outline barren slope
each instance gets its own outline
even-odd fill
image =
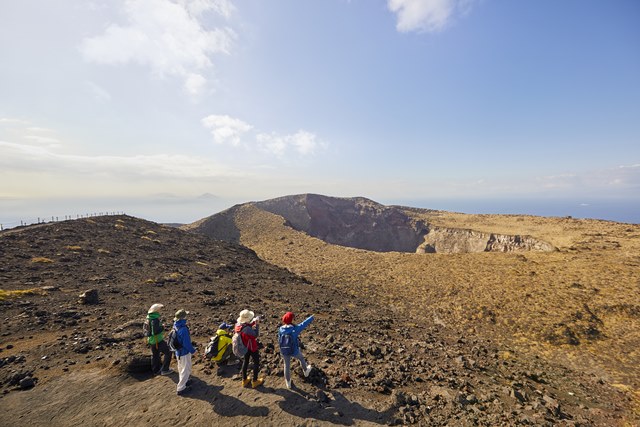
[[[630,395],[609,385],[602,376],[576,371],[540,360],[485,339],[436,322],[431,311],[411,318],[400,305],[388,305],[385,299],[374,298],[381,284],[356,290],[352,273],[339,273],[339,281],[311,282],[262,261],[247,249],[129,217],[101,217],[22,228],[0,233],[1,306],[4,320],[0,329],[0,376],[2,425],[200,425],[370,425],[419,423],[433,425],[497,425],[531,423],[542,425],[622,425],[639,422]],[[201,349],[220,321],[233,321],[241,308],[249,307],[266,316],[261,335],[266,386],[258,390],[241,389],[235,367],[220,368],[196,358],[193,394],[183,399],[175,396],[175,376],[157,377],[131,371],[147,368],[147,351],[141,336],[141,324],[148,306],[158,301],[165,304],[165,321],[180,306],[191,311],[190,322],[193,338]],[[274,349],[278,318],[287,310],[295,310],[300,317],[315,312],[316,320],[303,335],[306,357],[315,367],[309,379],[294,374],[295,391],[284,390],[280,360]],[[255,222],[276,233],[277,242],[302,258],[300,245],[310,241],[284,227],[274,215],[241,210],[249,216],[234,217],[240,229]],[[99,304],[81,304],[77,295],[90,287],[99,291]],[[311,238],[318,246],[306,246],[320,259],[346,252],[323,252],[330,246]],[[29,379],[36,383],[34,388],[18,385]]]
[[[513,345],[532,354],[602,378],[611,384],[637,394],[640,385],[640,305],[637,298],[640,282],[640,226],[602,221],[523,216],[469,215],[411,209],[404,210],[416,218],[441,227],[465,228],[491,233],[526,234],[548,241],[560,249],[556,252],[439,254],[379,253],[331,245],[286,226],[284,218],[248,204],[237,207],[231,216],[240,242],[256,251],[261,258],[305,276],[314,282],[332,284],[355,295],[368,295],[399,313],[408,313],[416,320],[426,316],[435,324],[445,324],[471,336],[491,336],[498,342]]]

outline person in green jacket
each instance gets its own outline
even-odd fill
[[[171,352],[163,337],[164,328],[160,319],[160,315],[159,311],[164,307],[162,304],[153,304],[149,309],[144,323],[143,330],[147,338],[147,342],[151,349],[152,353],[152,372],[156,375],[167,375],[173,372],[170,368],[171,356]],[[160,353],[164,353],[164,359],[161,368],[161,357]]]

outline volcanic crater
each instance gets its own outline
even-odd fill
[[[411,214],[416,209],[397,206],[386,206],[363,197],[341,198],[312,194],[303,194],[250,203],[257,208],[280,216],[286,221],[285,225],[331,244],[379,252],[438,253],[511,252],[542,251],[552,251],[557,249],[548,242],[525,235],[510,235],[481,232],[473,230],[436,226]],[[225,223],[225,218],[239,207],[234,207],[229,212],[215,215],[185,227],[185,229],[200,229],[212,237],[228,240],[237,240],[237,234],[231,238],[228,234],[229,223]]]
[[[240,205],[185,227],[186,231],[127,216],[106,216],[27,226],[0,232],[0,305],[3,315],[0,331],[0,408],[3,425],[211,425],[504,425],[637,425],[640,421],[639,374],[640,322],[637,292],[640,285],[640,226],[589,220],[519,216],[478,216],[380,205],[363,198],[348,200],[307,195]],[[184,399],[175,395],[176,376],[152,376],[141,326],[149,305],[163,302],[166,326],[178,308],[190,310],[189,323],[197,349],[192,376],[194,392]],[[265,316],[261,328],[263,389],[242,389],[237,366],[218,366],[199,355],[220,321],[233,322],[244,307]],[[283,312],[294,310],[300,319],[313,313],[316,319],[302,335],[305,358],[315,367],[308,379],[296,368],[293,391],[285,389],[275,335]],[[470,251],[469,242],[438,250],[438,239],[425,240],[435,230],[473,231],[488,241],[479,252]],[[550,251],[519,247],[497,249],[502,239],[492,236],[531,236],[558,249]],[[374,229],[382,229],[388,242],[379,246]],[[415,253],[422,244],[435,246],[435,253]],[[348,247],[354,239],[377,250]],[[311,200],[311,210],[300,206],[298,200]]]

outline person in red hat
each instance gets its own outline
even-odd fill
[[[307,364],[300,350],[299,343],[299,334],[314,320],[314,315],[310,316],[298,325],[293,323],[295,315],[291,312],[288,312],[283,315],[282,320],[283,325],[278,329],[278,341],[282,358],[284,362],[284,376],[287,389],[292,389],[292,384],[290,370],[291,356],[299,360],[304,373],[305,377],[309,376],[313,367]]]

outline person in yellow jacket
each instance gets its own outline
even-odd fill
[[[234,354],[232,348],[232,340],[233,326],[224,322],[220,324],[216,333],[218,337],[218,351],[216,355],[210,359],[220,365],[233,365],[238,363],[239,359]]]

